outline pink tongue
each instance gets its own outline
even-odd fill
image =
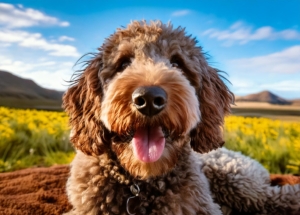
[[[161,127],[149,127],[145,128],[141,128],[137,130],[136,131],[132,141],[133,145],[133,147],[134,155],[141,161],[148,163],[157,161],[161,156],[164,150],[165,144],[165,139]]]

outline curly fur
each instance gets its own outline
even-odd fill
[[[130,213],[143,214],[218,214],[235,211],[270,213],[277,209],[281,211],[288,210],[298,210],[300,206],[293,199],[300,196],[298,186],[284,189],[271,187],[266,170],[251,160],[224,149],[208,152],[223,145],[222,130],[224,116],[230,112],[230,105],[234,99],[233,95],[222,81],[217,70],[209,66],[203,53],[194,38],[187,36],[181,27],[174,29],[171,24],[165,25],[158,21],[149,23],[134,21],[125,28],[119,29],[105,41],[83,71],[79,72],[72,85],[64,96],[64,107],[70,117],[70,124],[72,129],[71,140],[77,150],[76,156],[71,165],[71,174],[67,184],[67,192],[74,209],[69,214],[126,214],[129,206]],[[164,134],[165,144],[161,157],[153,162],[144,162],[136,157],[132,141],[133,136],[141,128],[158,128],[159,132]],[[144,86],[158,86],[168,95],[166,105],[160,113],[150,117],[141,114],[133,104],[132,95],[135,89]],[[129,187],[135,184],[141,189],[138,197],[131,198],[133,194]],[[252,175],[256,171],[263,174],[257,181]],[[288,191],[292,195],[286,198]]]
[[[215,201],[222,205],[224,214],[231,214],[233,210],[241,212],[242,211],[255,214],[300,214],[300,184],[280,186],[271,186],[271,181],[270,176],[266,169],[259,163],[237,152],[230,151],[224,148],[217,149],[199,156],[202,163],[201,169],[209,180],[211,191],[214,195]]]

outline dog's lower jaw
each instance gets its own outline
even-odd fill
[[[189,145],[190,139],[188,136],[183,136],[173,140],[170,138],[166,138],[166,142],[164,150],[161,156],[157,161],[153,162],[144,162],[137,158],[134,151],[133,143],[122,143],[112,144],[112,151],[114,151],[118,160],[123,168],[134,178],[141,180],[146,180],[155,177],[161,177],[171,171],[172,171],[175,166],[184,155],[185,148],[190,149]]]
[[[133,195],[130,190],[130,186],[134,184],[138,185],[140,189],[140,193],[137,203],[137,210],[144,208],[145,214],[157,215],[162,214],[186,215],[193,214],[214,214],[221,215],[220,207],[214,203],[212,199],[207,179],[200,170],[199,155],[192,151],[189,145],[185,145],[181,151],[183,155],[179,157],[178,162],[171,171],[161,176],[140,180],[135,179],[124,170],[118,162],[109,158],[106,153],[98,157],[88,156],[79,151],[77,152],[76,156],[71,165],[71,175],[67,184],[67,191],[69,200],[73,206],[73,214],[127,214],[126,209],[126,205],[127,199]]]

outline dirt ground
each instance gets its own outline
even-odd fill
[[[62,166],[56,166],[48,168],[33,168],[7,173],[0,173],[0,215],[59,215],[70,210],[71,206],[68,202],[65,190],[65,186],[69,173],[69,166],[66,165]]]
[[[58,215],[70,210],[71,206],[68,202],[65,190],[66,186],[66,182],[69,174],[69,165],[63,165],[59,166],[55,166],[47,168],[32,168],[6,173],[0,173],[0,215]],[[273,185],[295,184],[300,183],[300,177],[288,175],[283,176],[281,175],[271,175],[272,186]]]

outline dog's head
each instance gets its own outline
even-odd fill
[[[115,154],[120,163],[132,176],[144,179],[153,176],[161,175],[175,166],[183,146],[190,144],[193,149],[198,152],[206,152],[219,147],[223,144],[222,129],[224,115],[230,111],[230,104],[233,100],[233,96],[221,79],[217,70],[209,66],[202,52],[202,48],[196,45],[197,40],[186,35],[184,29],[180,28],[173,29],[170,24],[165,25],[160,22],[153,22],[149,23],[134,21],[125,28],[119,29],[104,42],[99,51],[87,64],[86,68],[80,73],[64,96],[64,107],[70,116],[70,122],[72,129],[71,140],[75,147],[89,155],[100,155],[104,153],[111,153]]]

